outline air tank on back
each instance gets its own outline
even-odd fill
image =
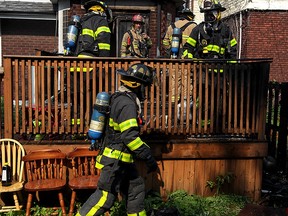
[[[109,110],[110,95],[106,92],[101,92],[97,94],[95,103],[93,107],[93,112],[91,118],[90,126],[88,132],[88,136],[91,140],[92,144],[96,142],[96,140],[98,140],[102,138],[103,133],[105,129],[105,122],[106,116]]]
[[[68,55],[75,51],[76,47],[76,45],[80,28],[81,24],[80,23],[80,16],[76,15],[74,15],[73,17],[72,15],[72,19],[69,23],[68,29],[65,46],[65,51],[66,55]]]

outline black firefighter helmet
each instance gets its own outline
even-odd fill
[[[93,0],[90,0],[86,1],[82,1],[82,4],[86,11],[93,11],[104,12],[106,15],[108,22],[111,22],[113,18],[112,11],[105,2],[101,1]]]
[[[182,10],[178,11],[178,16],[183,17],[189,20],[193,20],[195,16],[193,12],[188,8],[183,8]]]
[[[207,0],[206,1],[204,0],[204,2],[203,7],[200,7],[200,12],[203,13],[210,11],[214,11],[214,10],[222,12],[226,10],[226,8],[221,5],[221,3],[216,0],[211,0],[213,1]]]
[[[136,88],[142,85],[143,84],[144,86],[148,86],[152,85],[155,80],[155,75],[153,68],[150,67],[140,63],[137,63],[130,66],[127,71],[126,71],[122,69],[117,70],[117,73],[121,75],[122,75],[121,80],[122,83],[127,86],[131,88]]]

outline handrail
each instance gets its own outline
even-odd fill
[[[139,62],[149,65],[155,69],[159,85],[151,85],[148,99],[143,104],[143,113],[146,123],[141,129],[142,134],[165,134],[171,136],[186,137],[209,136],[236,136],[260,139],[264,139],[265,129],[266,98],[270,64],[273,59],[239,59],[234,63],[230,63],[226,60],[189,60],[156,58],[158,59],[108,58],[83,58],[60,56],[11,56],[4,56],[4,89],[5,137],[11,137],[15,134],[85,134],[89,128],[91,109],[98,92],[103,91],[111,93],[115,92],[120,84],[120,77],[116,74],[116,70],[122,68],[126,70],[131,64]],[[175,95],[182,95],[177,102],[173,102],[173,93],[171,88],[174,84],[181,87],[175,89]],[[180,77],[182,82],[177,83]]]

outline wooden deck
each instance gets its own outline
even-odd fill
[[[147,175],[143,164],[139,163],[141,173],[145,177],[147,190],[152,189],[158,191],[165,197],[168,193],[182,188],[192,194],[209,195],[214,194],[206,186],[207,180],[214,180],[218,176],[232,172],[236,177],[232,183],[224,187],[225,192],[246,195],[254,200],[259,200],[262,177],[262,158],[267,155],[267,143],[265,139],[265,128],[267,89],[271,59],[252,59],[240,60],[235,63],[228,63],[224,61],[202,61],[159,59],[141,59],[99,58],[81,59],[73,57],[4,56],[4,114],[5,119],[4,137],[18,137],[27,151],[39,148],[58,148],[67,153],[72,150],[74,146],[83,145],[89,146],[88,141],[71,139],[75,135],[85,136],[89,128],[92,105],[98,92],[106,91],[111,93],[115,92],[120,83],[116,70],[120,68],[127,69],[132,63],[141,62],[155,68],[159,86],[153,85],[150,89],[150,94],[148,98],[143,104],[143,113],[146,123],[141,130],[142,136],[152,148],[153,152],[159,163],[160,173]],[[184,88],[180,89],[182,96],[176,104],[172,102],[171,84],[175,81],[171,78],[178,75],[178,71],[182,71],[182,81],[180,85],[189,90],[188,79],[193,83],[192,95],[185,95]],[[48,139],[34,139],[37,134],[47,135]],[[190,105],[185,107],[185,103]]]

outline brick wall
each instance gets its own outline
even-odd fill
[[[55,21],[51,21],[21,20],[5,20],[5,18],[2,22],[2,49],[3,55],[35,55],[36,52],[35,49],[44,50],[50,52],[57,52],[58,48],[58,38],[55,34]]]
[[[154,11],[150,13],[149,26],[150,30],[149,28],[149,36],[150,36],[152,40],[152,44],[153,43],[151,48],[149,52],[149,57],[156,57],[157,53],[157,22],[157,13],[158,12]]]
[[[273,62],[270,69],[270,81],[274,80],[280,82],[288,82],[288,57],[287,53],[288,47],[288,29],[286,25],[288,18],[288,11],[251,11],[244,14],[243,26],[242,49],[242,58],[273,58]]]

